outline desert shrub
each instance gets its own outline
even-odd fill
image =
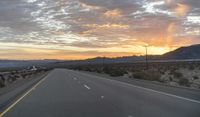
[[[173,79],[170,75],[169,80],[172,81],[173,81]]]
[[[21,77],[17,74],[16,74],[12,77],[14,77],[17,79]]]
[[[178,72],[174,72],[173,76],[174,74],[174,77],[179,78],[180,78],[184,75],[182,73]]]
[[[110,69],[112,68],[108,67],[104,67],[103,70],[104,73],[109,74],[110,73]]]
[[[100,73],[102,73],[102,70],[100,69],[95,69],[95,72]]]
[[[183,79],[180,79],[178,83],[183,86],[189,86],[190,84],[189,85],[189,80],[185,78],[181,78]]]
[[[76,66],[71,69],[82,71],[80,70],[82,70],[84,69],[80,66]]]
[[[0,75],[0,87],[5,87],[5,79],[3,75]]]
[[[158,71],[163,75],[165,74],[165,72],[162,68],[161,70]]]
[[[87,67],[83,70],[86,71],[92,72],[93,70],[91,68]]]
[[[140,79],[145,79],[146,78],[146,74],[142,72],[137,72],[133,73],[133,78]]]
[[[17,77],[14,75],[9,75],[8,77],[8,81],[11,82],[13,82],[17,80]]]
[[[24,73],[20,75],[23,77],[21,78],[26,78],[27,76],[28,75]]]
[[[174,77],[179,79],[183,77],[183,74],[177,71],[171,71],[171,75],[175,76]]]
[[[119,68],[106,67],[103,69],[104,73],[111,75],[109,76],[115,76],[113,77],[120,76],[124,76],[122,75],[127,74],[127,71],[123,69]]]
[[[200,78],[197,76],[193,76],[193,80],[194,78],[195,80]]]
[[[190,65],[189,68],[189,70],[194,70],[195,68],[195,66],[194,65]]]
[[[8,75],[8,82],[12,83],[13,82],[18,79],[12,76],[14,75],[10,75],[9,77]]]
[[[161,78],[160,80],[161,74],[159,72],[153,71],[139,71],[141,72],[137,72],[133,73],[133,78],[146,80],[155,81],[160,81],[161,83]]]

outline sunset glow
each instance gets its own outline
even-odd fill
[[[0,2],[0,59],[82,59],[91,58],[99,56],[116,57],[120,56],[143,55],[145,54],[145,50],[144,46],[148,44],[148,54],[159,55],[171,51],[179,47],[200,43],[200,0],[17,0],[13,1],[7,0],[0,1]]]

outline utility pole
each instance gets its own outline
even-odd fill
[[[148,44],[147,44],[143,47],[145,47],[146,53],[146,70],[148,70]]]

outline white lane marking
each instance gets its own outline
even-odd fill
[[[83,86],[89,90],[91,89],[89,86],[85,85]]]
[[[104,96],[101,96],[101,99],[104,99]]]
[[[145,90],[150,91],[161,94],[172,97],[178,98],[184,100],[191,101],[189,102],[199,103],[200,105],[200,101],[192,99],[179,96],[167,93],[158,91],[151,89],[146,88],[134,85],[131,85],[134,87]]]
[[[75,77],[72,79],[77,80],[77,78]]]
[[[9,111],[18,103],[26,96],[32,91],[36,89],[37,86],[43,82],[46,78],[47,77],[44,78],[41,80],[36,84],[29,90],[23,95],[12,104],[5,110],[1,113],[0,112],[0,117],[2,117]]]
[[[200,101],[193,99],[188,98],[179,96],[176,95],[163,92],[154,90],[152,89],[145,88],[140,86],[135,86],[137,85],[130,84],[123,82],[122,82],[115,80],[108,79],[104,78],[104,79],[108,81],[115,82],[123,84],[137,88],[145,90],[154,92],[159,94],[166,95],[167,96],[176,98],[188,101],[195,103],[196,103],[200,104]],[[79,73],[86,76],[95,77],[98,79],[103,79],[101,77],[90,75],[83,73]]]

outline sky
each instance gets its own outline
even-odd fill
[[[122,56],[141,55],[145,54],[145,46],[148,45],[148,54],[159,55],[173,50],[179,47],[200,43],[200,0],[0,0],[0,59],[71,59],[82,59],[91,58],[99,56],[114,57]]]

